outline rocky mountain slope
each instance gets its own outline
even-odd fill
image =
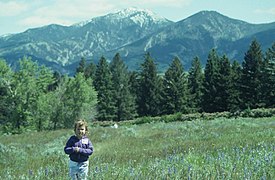
[[[202,64],[206,63],[207,58],[209,51],[215,47],[220,55],[226,54],[231,59],[235,59],[241,61],[250,44],[253,39],[257,39],[261,43],[263,50],[271,46],[275,41],[275,23],[265,24],[251,24],[224,16],[214,11],[202,11],[181,21],[175,23],[168,26],[162,30],[144,38],[134,43],[118,49],[112,52],[113,53],[117,51],[126,56],[129,64],[135,67],[135,64],[141,56],[140,52],[149,51],[155,59],[157,59],[158,64],[165,69],[176,55],[181,59],[186,68],[190,67],[192,59],[196,56],[200,57]]]
[[[271,46],[275,39],[275,23],[263,24],[251,24],[238,20],[227,17],[214,11],[202,11],[178,22],[173,22],[150,11],[141,9],[129,8],[121,11],[94,18],[85,22],[81,22],[70,26],[63,26],[54,24],[38,28],[28,30],[21,33],[0,37],[0,57],[6,59],[10,64],[15,66],[17,61],[25,55],[30,56],[39,63],[47,65],[65,73],[71,73],[77,65],[81,57],[97,62],[102,55],[111,60],[118,51],[130,69],[137,69],[142,62],[145,52],[150,52],[152,56],[156,61],[160,70],[165,70],[175,56],[179,57],[186,68],[190,68],[190,63],[195,56],[199,56],[204,65],[208,54],[211,48],[216,48],[220,54],[227,54],[229,58],[234,59],[242,60],[244,53],[248,48],[251,41],[255,38],[261,43],[263,50]]]

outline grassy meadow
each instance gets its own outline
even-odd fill
[[[179,122],[172,122],[168,123],[160,122],[149,123],[137,125],[130,125],[120,126],[116,129],[111,127],[91,127],[89,136],[95,148],[94,154],[90,158],[90,162],[89,179],[264,179],[275,179],[275,163],[274,159],[275,141],[275,118],[270,117],[268,118],[236,118],[238,119],[217,118],[213,120],[199,120]],[[30,132],[18,135],[0,135],[0,179],[68,179],[68,157],[63,150],[65,144],[68,138],[73,134],[73,129],[65,130],[38,132]]]

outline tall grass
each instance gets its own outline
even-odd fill
[[[90,159],[90,179],[275,179],[274,173],[275,165],[274,159],[275,141],[275,122],[273,117],[269,118],[246,118],[230,119],[220,118],[209,121],[201,120],[165,123],[161,122],[136,125],[121,126],[117,129],[109,127],[90,127],[90,137],[96,150]],[[0,179],[66,179],[68,172],[68,158],[63,151],[64,146],[66,141],[73,132],[72,130],[61,130],[52,132],[28,133],[20,135],[0,136]]]

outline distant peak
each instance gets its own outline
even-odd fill
[[[219,12],[212,10],[203,10],[198,13],[205,14],[210,14],[208,13],[213,14],[221,14]]]
[[[185,21],[193,21],[191,22],[197,24],[201,24],[201,23],[206,21],[204,20],[209,20],[214,21],[212,20],[220,21],[218,20],[224,21],[225,19],[228,20],[233,18],[230,18],[216,11],[212,10],[203,10],[198,12],[193,15],[192,15],[184,20]]]
[[[198,15],[203,16],[214,16],[212,15],[217,16],[225,16],[220,13],[216,11],[212,10],[204,10],[202,11],[201,11],[193,15],[194,16]]]
[[[214,19],[218,21],[222,21],[224,22],[225,20],[228,21],[227,23],[229,23],[230,20],[231,22],[235,21],[234,23],[238,22],[239,23],[244,23],[246,24],[247,22],[237,19],[232,18],[218,12],[213,10],[203,10],[205,11],[201,11],[189,17],[193,17],[195,20],[200,21],[207,19],[211,19],[214,20]]]
[[[135,7],[130,7],[128,8],[124,8],[126,9],[119,10],[116,12],[114,13],[118,13],[131,14],[139,12],[145,12],[152,13],[150,10],[146,9],[139,8]]]
[[[119,12],[129,14],[135,13],[138,12],[145,12],[150,10],[135,7],[128,7],[130,8],[126,8],[122,10],[117,11]]]
[[[139,24],[143,24],[143,22],[147,20],[151,20],[157,23],[165,22],[169,22],[169,20],[147,9],[138,8],[134,7],[130,7],[122,10],[118,10],[113,13],[110,13],[106,15],[93,18],[89,20],[74,24],[73,26],[83,26],[91,22],[96,19],[100,18],[119,19],[129,18],[135,22]]]
[[[142,14],[144,14],[153,18],[154,19],[166,19],[162,17],[151,11],[152,10],[145,9],[134,7],[130,7],[119,11],[113,14],[117,14],[121,16],[128,17],[132,16],[139,13]]]

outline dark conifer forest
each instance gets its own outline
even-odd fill
[[[134,119],[140,117],[153,117],[179,113],[183,114],[227,112],[236,113],[249,109],[266,108],[274,108],[275,104],[275,42],[266,52],[262,52],[260,44],[253,39],[242,60],[230,60],[225,54],[219,55],[216,49],[211,49],[204,68],[199,57],[194,57],[191,68],[186,71],[178,57],[174,57],[168,69],[162,74],[158,73],[156,60],[152,58],[149,52],[144,55],[144,59],[138,71],[129,71],[119,53],[114,55],[113,60],[109,63],[103,55],[97,64],[87,63],[85,56],[81,59],[73,77],[68,76],[39,65],[32,59],[28,57],[21,57],[19,69],[15,71],[8,65],[4,59],[0,60],[0,124],[3,132],[21,132],[28,129],[41,131],[71,127],[76,118],[84,118],[90,121],[122,121]]]

